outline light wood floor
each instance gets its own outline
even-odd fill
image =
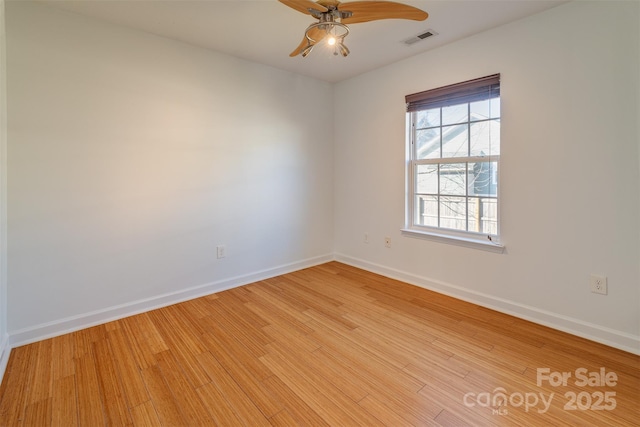
[[[192,425],[307,426],[509,425],[636,426],[640,424],[640,357],[614,349],[334,262],[14,349],[0,391],[0,426]],[[583,367],[587,375],[612,372],[618,377],[615,386],[581,386],[576,371]],[[538,368],[571,373],[566,385],[537,384]],[[506,396],[506,406],[492,401],[502,393]],[[542,400],[551,402],[547,411]]]

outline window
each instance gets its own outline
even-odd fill
[[[500,75],[494,75],[406,96],[409,129],[408,148],[409,155],[408,170],[407,231],[455,238],[498,246],[499,239],[498,196],[500,152]]]

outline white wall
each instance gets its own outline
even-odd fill
[[[202,293],[330,259],[332,251],[333,174],[332,131],[317,124],[332,121],[332,93],[330,84],[143,33],[118,27],[34,3],[12,2],[7,4],[8,110],[8,266],[8,330],[22,340],[137,309],[195,294],[184,291],[203,285]],[[226,244],[227,257],[217,261],[215,248]]]
[[[640,332],[640,224],[639,127],[639,4],[635,2],[573,2],[337,84],[335,88],[335,246],[338,259],[602,341],[638,352]],[[405,185],[404,95],[495,73],[502,73],[502,140],[501,201],[502,233],[507,252],[500,254],[400,236],[404,221]],[[609,276],[609,296],[591,294],[588,285],[589,273]],[[392,249],[384,248],[384,236],[392,237]],[[370,244],[363,243],[364,232],[370,233]]]

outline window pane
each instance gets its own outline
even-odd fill
[[[467,199],[468,203],[468,231],[473,232],[481,232],[480,211],[480,199],[476,197],[471,197]]]
[[[416,165],[416,192],[423,194],[438,194],[438,165]]]
[[[500,119],[496,120],[492,120],[473,123],[470,125],[471,151],[470,156],[477,156],[500,155]]]
[[[470,103],[470,121],[485,120],[490,118],[490,100],[486,100]]]
[[[425,110],[416,112],[416,129],[438,126],[440,125],[440,108],[434,108],[436,109]]]
[[[440,135],[441,131],[439,127],[434,129],[418,130],[416,132],[416,159],[425,159],[440,158]]]
[[[487,234],[493,235],[497,235],[497,199],[484,199],[484,198],[480,200],[482,209],[481,212],[481,232]]]
[[[455,105],[447,107],[442,107],[442,126],[447,125],[454,124],[463,123],[468,121],[468,105],[470,104],[464,103],[466,104]]]
[[[467,123],[462,125],[458,125],[443,127],[442,130],[442,158],[461,157],[466,157],[468,154],[468,127]]]
[[[500,111],[501,107],[501,99],[499,98],[494,98],[490,100],[490,108],[491,118],[497,118],[501,117]]]
[[[485,196],[497,196],[497,162],[479,162],[475,163],[469,163],[468,174],[468,195]]]
[[[416,213],[415,217],[416,225],[438,227],[438,196],[416,196]]]
[[[466,197],[440,197],[440,227],[459,230],[466,230]]]
[[[444,164],[440,165],[440,194],[449,195],[466,195],[466,163],[458,163],[456,164]]]
[[[497,235],[497,200],[492,198],[475,198],[469,198],[468,212],[469,214],[469,231],[493,235]]]

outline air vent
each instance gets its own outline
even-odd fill
[[[403,41],[404,44],[408,45],[412,45],[423,40],[434,36],[438,34],[438,33],[430,29],[429,29],[417,35],[404,40]]]

